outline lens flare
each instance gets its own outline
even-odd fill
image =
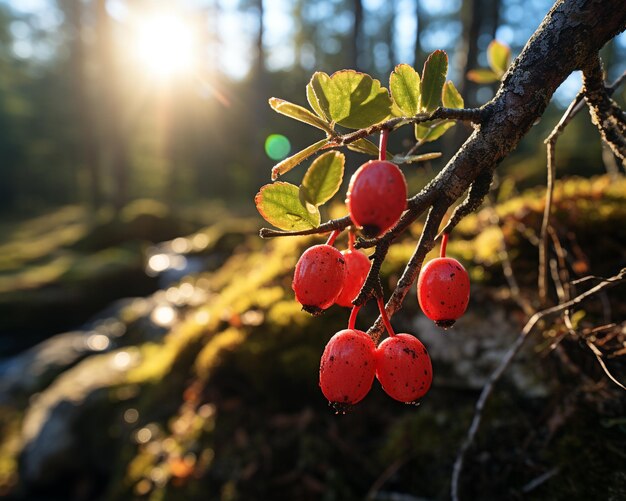
[[[290,152],[291,146],[288,138],[283,135],[277,134],[272,134],[268,136],[265,142],[265,152],[269,158],[275,161],[285,159]]]

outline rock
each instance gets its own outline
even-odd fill
[[[436,369],[437,364],[445,366],[444,370],[440,371],[440,378],[450,385],[480,390],[485,384],[489,376],[500,362],[523,328],[512,320],[510,313],[505,307],[494,303],[490,304],[488,309],[472,303],[464,315],[449,330],[443,330],[422,314],[416,315],[413,319],[414,330],[420,339],[427,347]],[[540,397],[548,395],[548,389],[536,375],[539,363],[534,356],[529,363],[524,363],[523,355],[519,354],[507,371],[506,375],[522,393],[530,397]],[[435,374],[435,381],[439,375]]]
[[[116,351],[87,358],[58,377],[48,388],[33,398],[24,418],[22,432],[23,445],[20,457],[20,475],[23,482],[31,488],[40,489],[57,484],[69,475],[82,471],[86,475],[96,475],[98,470],[93,464],[99,460],[105,462],[111,447],[110,428],[114,413],[119,412],[116,404],[134,396],[133,392],[124,392],[123,398],[119,395],[111,399],[110,389],[124,382],[127,371],[139,363],[140,355],[136,349]],[[110,468],[110,464],[103,464],[102,468]]]
[[[7,404],[20,397],[26,397],[44,388],[62,371],[82,359],[89,351],[86,341],[86,331],[74,331],[53,336],[19,355],[0,363],[0,404]]]

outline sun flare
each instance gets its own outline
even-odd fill
[[[178,75],[190,73],[194,68],[194,51],[196,43],[194,32],[191,26],[181,18],[172,14],[157,14],[142,19],[137,23],[135,45],[135,55],[139,64],[143,66],[147,72],[156,77],[164,79]]]

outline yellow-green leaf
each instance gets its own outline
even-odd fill
[[[449,108],[460,109],[464,107],[464,101],[462,97],[454,85],[452,81],[447,81],[444,85],[442,93],[442,102],[445,107]]]
[[[380,82],[366,74],[350,70],[341,70],[330,76],[322,72],[316,72],[311,81],[311,85],[319,104],[320,109],[329,120],[347,128],[358,129],[367,127],[380,122],[391,114],[391,100],[386,89],[380,86]]]
[[[314,109],[318,108],[319,110],[318,114],[322,117],[329,121],[333,121],[331,116],[330,105],[325,89],[332,87],[332,82],[330,76],[324,72],[315,72],[312,77],[308,85],[310,86],[311,92],[307,92],[307,97],[311,105],[316,102],[317,104]]]
[[[276,180],[279,176],[284,174],[326,145],[328,141],[327,139],[323,139],[287,158],[274,166],[271,174],[272,180]]]
[[[307,171],[303,179],[300,191],[306,201],[315,206],[321,205],[331,199],[339,189],[343,178],[345,160],[345,156],[341,153],[337,151],[330,151],[316,158]]]
[[[311,107],[319,117],[326,121],[330,120],[329,115],[325,114],[321,107],[318,99],[313,88],[312,82],[315,75],[313,77],[309,82],[306,87],[306,94],[308,102]]]
[[[328,132],[333,132],[333,130],[329,123],[326,122],[308,110],[298,105],[278,98],[270,98],[269,101],[270,106],[277,112],[289,117],[308,124]]]
[[[437,120],[438,121],[428,122],[420,124],[415,124],[415,135],[416,139],[422,142],[431,142],[436,140],[442,136],[448,129],[455,125],[455,120],[445,120],[441,121]]]
[[[475,69],[467,72],[467,76],[468,80],[472,81],[479,84],[487,84],[499,81],[499,76],[491,70],[487,69]]]
[[[317,209],[313,212],[309,211],[301,202],[299,198],[299,191],[298,187],[292,184],[284,182],[278,182],[261,187],[255,198],[255,202],[257,209],[263,218],[271,224],[278,228],[289,231],[296,230],[303,230],[319,226],[320,222],[320,215]]]
[[[424,65],[420,89],[421,90],[420,103],[420,110],[428,112],[433,111],[441,105],[441,101],[442,91],[448,68],[448,61],[447,54],[441,50],[437,50],[430,54]]]
[[[494,39],[489,45],[487,49],[487,54],[488,62],[490,67],[500,80],[510,65],[511,59],[511,52],[508,46]]]
[[[419,110],[420,88],[420,77],[416,70],[407,64],[401,64],[396,66],[390,77],[390,89],[392,97],[395,103],[402,111],[405,116],[414,116]]]
[[[348,144],[348,148],[353,151],[366,154],[371,156],[378,157],[379,155],[379,148],[374,143],[367,139],[363,138]],[[386,156],[390,159],[393,155],[387,149]]]

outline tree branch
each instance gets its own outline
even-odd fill
[[[604,85],[602,65],[597,53],[583,69],[583,86],[584,96],[590,110],[592,121],[598,128],[604,141],[622,161],[626,161],[626,115],[610,97]]]
[[[411,117],[395,117],[370,127],[353,132],[335,136],[331,138],[326,148],[341,147],[352,143],[358,140],[385,130],[391,130],[400,125],[407,124],[416,124],[439,119],[450,119],[470,122],[479,125],[485,115],[482,109],[458,109],[439,107],[431,113],[421,113]]]
[[[444,202],[438,201],[431,209],[425,223],[424,228],[413,255],[407,264],[403,273],[394,291],[386,304],[385,308],[389,317],[401,308],[402,303],[408,292],[411,286],[419,274],[424,259],[426,255],[434,246],[434,240],[441,222],[449,206]],[[375,323],[367,332],[377,344],[383,329],[382,317],[379,316]]]
[[[259,232],[260,238],[270,238],[288,236],[300,236],[326,233],[337,230],[342,230],[353,224],[349,216],[344,216],[344,217],[328,221],[317,227],[309,229],[296,231],[289,231],[275,230],[267,228],[262,228]]]

